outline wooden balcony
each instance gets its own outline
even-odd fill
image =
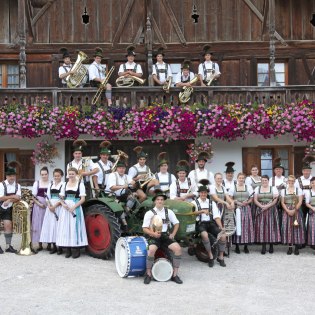
[[[306,99],[311,101],[315,101],[315,85],[307,85],[305,86],[267,87],[247,86],[228,86],[206,87],[194,87],[194,92],[189,102],[190,105],[194,103],[209,104],[229,104],[236,103],[247,104],[251,102],[262,103],[267,105],[274,104],[282,104],[301,101]],[[81,88],[75,89],[53,88],[27,88],[25,89],[0,89],[0,106],[5,106],[11,104],[21,104],[34,105],[43,102],[48,102],[54,105],[62,106],[77,105],[82,108],[90,105],[96,91],[96,88]],[[170,93],[166,94],[161,87],[156,87],[138,86],[140,87],[122,88],[113,87],[113,101],[115,106],[120,107],[140,107],[154,104],[154,102],[165,103],[178,104],[178,95],[182,88],[171,88]],[[100,101],[100,105],[106,104],[105,94],[104,92]]]

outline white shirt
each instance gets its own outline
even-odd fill
[[[38,188],[47,188],[51,185],[51,182],[49,182],[44,186],[41,185],[42,183],[37,182],[39,181],[35,181],[32,188],[32,194],[33,196],[37,196],[38,190]],[[40,187],[38,186],[40,185]]]
[[[252,195],[254,191],[252,187],[253,186],[247,185],[245,184],[246,191],[249,193],[249,197],[250,196]],[[233,197],[235,192],[237,191],[235,191],[235,187],[234,185],[229,189],[228,194]],[[243,190],[242,192],[244,192]]]
[[[256,181],[252,176],[248,176],[247,178],[246,176],[245,183],[247,185],[248,185],[252,186],[254,182],[256,184],[261,184],[261,179],[259,176],[259,180]]]
[[[178,72],[175,78],[175,84],[182,82],[182,75],[183,75],[183,79],[184,81],[188,80],[191,81],[195,76],[193,72],[192,73],[191,71],[189,76],[184,76],[181,71],[180,73],[179,71],[179,74]]]
[[[273,187],[269,186],[269,189],[270,191],[270,187],[271,187],[271,190],[273,197],[274,198],[278,197],[279,195],[278,189],[274,186],[271,186]],[[259,190],[261,190],[261,185],[260,187],[256,187],[254,191],[254,195],[258,195],[259,194]],[[263,192],[266,193],[268,192]]]
[[[61,193],[62,189],[61,187],[66,184],[64,183],[66,182],[62,182],[62,180],[57,186],[54,181],[53,181],[52,185],[51,182],[47,190],[47,195],[48,199],[51,199],[51,190],[53,189],[60,190]]]
[[[273,178],[275,178],[275,186],[277,187],[281,185],[281,184],[285,184],[283,185],[286,186],[286,180],[284,176],[279,177],[275,176],[274,176],[270,178],[269,181],[269,185],[272,186],[273,184]]]
[[[210,189],[209,194],[212,195],[217,194],[217,190],[215,185],[213,183],[211,186],[210,184],[209,191]],[[219,190],[218,188],[218,192],[224,192],[222,193],[227,194],[227,190],[225,186],[224,188],[223,184],[220,188]]]
[[[302,185],[305,186],[310,186],[310,181],[311,177],[310,175],[308,179],[307,179],[303,176],[300,177],[295,180],[295,187],[297,188],[301,188],[300,185],[299,181],[298,179],[300,178],[302,182]]]
[[[170,199],[176,199],[174,198],[178,197],[177,195],[177,181],[175,180],[170,186]],[[180,190],[181,189],[189,190],[190,188],[188,183],[188,179],[186,177],[185,180],[183,182],[179,180],[178,181]],[[188,193],[184,193],[180,192],[180,197],[182,197],[186,195]],[[190,193],[194,193],[192,192],[196,189],[193,187],[191,187]],[[191,202],[192,200],[192,198],[189,198],[184,201]],[[191,183],[191,186],[193,186],[193,183]]]
[[[190,171],[189,175],[188,176],[191,180],[192,184],[197,188],[198,185],[200,185],[199,182],[201,179],[206,179],[210,181],[210,184],[212,184],[215,182],[213,173],[204,168],[205,169],[201,170],[199,168],[195,168],[197,169]],[[197,176],[197,177],[195,176],[196,174]]]
[[[146,165],[143,166],[143,167],[138,163],[136,164],[130,168],[128,172],[128,176],[132,178],[136,177],[139,173],[145,173],[150,172],[150,168]]]
[[[214,201],[210,201],[212,202],[212,212],[214,221],[217,218],[221,218],[220,213],[216,204]],[[204,201],[201,200],[201,198],[199,198],[197,199],[200,205],[202,211],[203,210],[208,210],[209,208],[209,200],[208,198]],[[210,216],[203,213],[201,215],[201,221],[210,221]],[[195,206],[195,211],[199,211],[196,201],[195,200],[191,203]],[[199,221],[199,214],[196,218],[196,221]]]
[[[116,195],[116,196],[120,196],[121,194],[125,192],[125,189],[121,189],[114,191],[110,190],[113,186],[128,185],[132,182],[132,178],[129,176],[125,174],[121,176],[117,173],[119,172],[115,172],[110,174],[109,175],[107,181],[106,191],[110,191]]]
[[[71,71],[72,65],[73,64],[66,65],[68,64],[63,64],[63,65],[59,67],[59,79],[61,75],[66,73],[70,71]],[[66,79],[65,77],[63,80],[62,78],[62,83],[65,84],[66,84],[65,78]]]
[[[234,188],[235,182],[234,178],[232,181],[229,181],[226,179],[223,180],[223,185],[226,189],[228,192],[233,186]]]
[[[8,180],[3,181],[5,182],[7,189],[7,194],[15,193],[16,185],[15,181],[13,184],[9,184]],[[0,197],[3,197],[4,195],[4,187],[2,182],[0,182]],[[21,196],[21,187],[19,183],[18,185],[16,195]]]
[[[74,160],[73,160],[67,164],[67,174],[70,167],[76,168],[79,172],[80,170],[87,171],[92,171],[93,169],[94,164],[92,160],[88,158],[83,158],[78,162],[77,162]]]
[[[63,196],[63,198],[66,194],[66,188],[68,191],[71,190],[76,191],[77,190],[77,186],[75,187],[71,187],[70,189],[69,184],[70,183],[65,183],[62,188],[61,191],[60,196]],[[83,182],[81,181],[80,180],[79,189],[79,195],[80,197],[85,196],[86,196],[86,190]]]
[[[142,74],[143,72],[140,64],[136,64],[135,62],[129,63],[130,62],[125,62],[127,63],[123,64],[120,65],[118,73],[122,73],[126,71],[126,70],[130,70],[134,71],[135,66],[136,67],[136,71],[134,72]],[[125,71],[124,66],[125,65],[126,69]],[[137,65],[137,68],[136,66]]]
[[[106,65],[102,65],[97,63],[94,61],[89,67],[88,71],[89,73],[89,80],[91,81],[95,79],[96,78],[98,78],[102,80],[105,78],[106,72]]]
[[[305,198],[305,202],[309,204],[311,199],[311,193],[313,197],[314,195],[315,197],[315,191],[311,190],[306,190],[304,193]]]
[[[281,196],[284,197],[286,193],[287,195],[288,193],[288,188],[284,189],[282,189],[281,192]],[[303,196],[303,191],[299,188],[297,188],[297,195],[299,196]],[[295,194],[296,192],[296,186],[294,192]]]
[[[172,71],[170,66],[168,63],[167,73],[162,72],[164,73],[159,72],[159,80],[163,83],[165,82],[168,77],[172,77]],[[157,75],[157,71],[156,68],[165,70],[166,68],[166,63],[164,62],[160,63],[157,63],[152,66],[152,75]]]
[[[158,172],[160,173],[155,174],[155,176],[159,181],[160,189],[163,191],[168,191],[170,189],[170,185],[176,181],[176,177],[172,174],[168,173],[169,172],[162,174],[164,173]],[[169,180],[169,176],[171,176],[171,180],[170,184],[168,184]]]
[[[205,63],[204,61],[205,67],[208,71],[208,69],[212,70],[214,66],[214,70],[216,75],[220,75],[221,74],[219,68],[218,64],[211,61],[205,61]],[[201,75],[203,80],[205,79],[204,76],[204,70],[203,63],[200,63],[198,69],[198,74]],[[210,74],[208,73],[207,73],[208,75]]]
[[[145,213],[145,214],[142,227],[145,228],[149,228],[151,223],[152,217],[155,215],[152,210],[150,210]],[[169,220],[173,225],[178,224],[179,224],[179,222],[176,216],[172,210],[168,209],[168,216]],[[152,209],[154,209],[158,216],[160,216],[164,221],[166,218],[165,213],[165,209],[163,206],[162,210],[160,210],[155,207]],[[168,223],[163,223],[162,232],[167,232],[168,225],[166,224]]]
[[[98,173],[94,174],[98,177],[98,184],[102,184],[103,182],[104,176],[103,171],[104,170],[105,172],[109,170],[111,170],[113,164],[112,162],[108,160],[106,164],[103,163],[102,160],[97,161],[99,162],[93,163],[93,167],[94,169],[96,168],[99,170]],[[108,178],[110,174],[105,174],[105,180],[104,185],[106,185],[107,187]],[[102,169],[99,164],[100,163],[103,168],[103,170]]]

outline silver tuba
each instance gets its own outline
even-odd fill
[[[140,85],[143,85],[145,83],[145,79],[142,79],[136,76],[120,76],[116,81],[116,85],[119,87],[129,87],[133,86],[137,81]]]
[[[80,51],[79,51],[77,59],[71,70],[75,72],[73,75],[69,75],[66,79],[67,85],[69,88],[75,88],[81,85],[82,81],[83,81],[87,74],[88,70],[84,67],[83,62],[87,57],[87,56],[84,52]]]

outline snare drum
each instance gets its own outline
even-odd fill
[[[146,270],[147,244],[147,240],[143,237],[122,237],[117,240],[115,251],[115,261],[116,269],[120,277],[140,276],[144,274]]]
[[[164,282],[170,280],[173,274],[173,269],[172,265],[167,258],[158,258],[154,263],[152,269],[152,275],[155,280],[160,282]]]

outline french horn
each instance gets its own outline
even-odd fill
[[[130,87],[134,85],[135,83],[136,82],[142,85],[145,83],[145,79],[142,79],[136,76],[120,76],[116,81],[116,85],[119,87]]]

